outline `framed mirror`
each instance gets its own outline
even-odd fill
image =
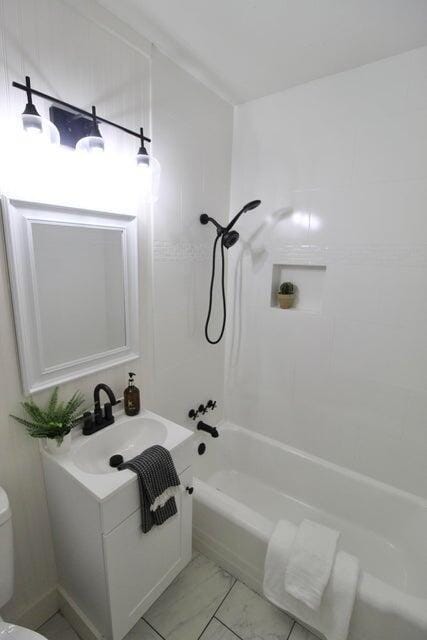
[[[24,392],[28,394],[138,357],[138,288],[137,219],[133,216],[92,211],[3,198],[2,203],[17,338]]]

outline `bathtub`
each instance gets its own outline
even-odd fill
[[[215,440],[209,436],[200,438],[207,446],[205,454],[196,456],[195,466],[193,536],[195,546],[256,591],[262,593],[263,568],[268,541],[276,523],[281,518],[297,524],[306,517],[341,531],[340,547],[359,558],[361,571],[349,634],[350,640],[427,640],[427,501],[343,468],[227,422],[219,427],[220,437]]]

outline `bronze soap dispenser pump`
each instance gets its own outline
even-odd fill
[[[140,393],[139,389],[135,386],[134,381],[135,373],[129,371],[129,376],[128,387],[124,391],[124,407],[126,415],[131,416],[137,415],[140,411]]]

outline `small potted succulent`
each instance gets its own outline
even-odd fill
[[[54,455],[61,455],[65,453],[69,450],[71,442],[71,430],[75,426],[80,408],[85,401],[84,397],[79,391],[75,392],[68,402],[58,402],[58,387],[56,387],[52,393],[50,398],[45,407],[40,407],[35,403],[33,399],[20,403],[29,418],[23,418],[13,415],[10,416],[26,427],[27,431],[31,437],[42,439],[45,449]]]
[[[292,282],[283,282],[280,286],[279,290],[277,293],[277,298],[279,307],[283,309],[288,309],[292,307],[294,302],[295,296],[295,288]]]

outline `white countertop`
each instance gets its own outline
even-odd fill
[[[158,443],[170,451],[171,455],[184,443],[193,438],[193,432],[152,412],[143,409],[136,417],[125,416],[124,412],[117,413],[113,424],[89,436],[83,436],[80,426],[74,430],[72,436],[71,449],[62,455],[52,455],[42,447],[42,455],[60,467],[76,481],[83,486],[96,498],[101,502],[127,485],[136,480],[135,474],[128,470],[119,471],[108,467],[108,458],[115,453],[122,453],[120,445],[114,444],[114,449],[110,452],[104,443],[113,437],[115,443],[120,441],[120,428],[125,433],[124,427],[133,422],[131,426],[137,428],[132,430],[138,432],[138,420],[141,424],[141,432],[143,431],[144,421],[149,422],[152,430],[155,425],[154,420],[159,423],[159,433],[163,433],[163,438]],[[82,469],[79,463],[84,454],[84,449],[90,441],[91,449],[95,446],[105,450],[105,472],[89,472]],[[142,451],[134,451],[132,455],[124,456],[125,460],[130,459]],[[151,442],[148,446],[155,443]]]

